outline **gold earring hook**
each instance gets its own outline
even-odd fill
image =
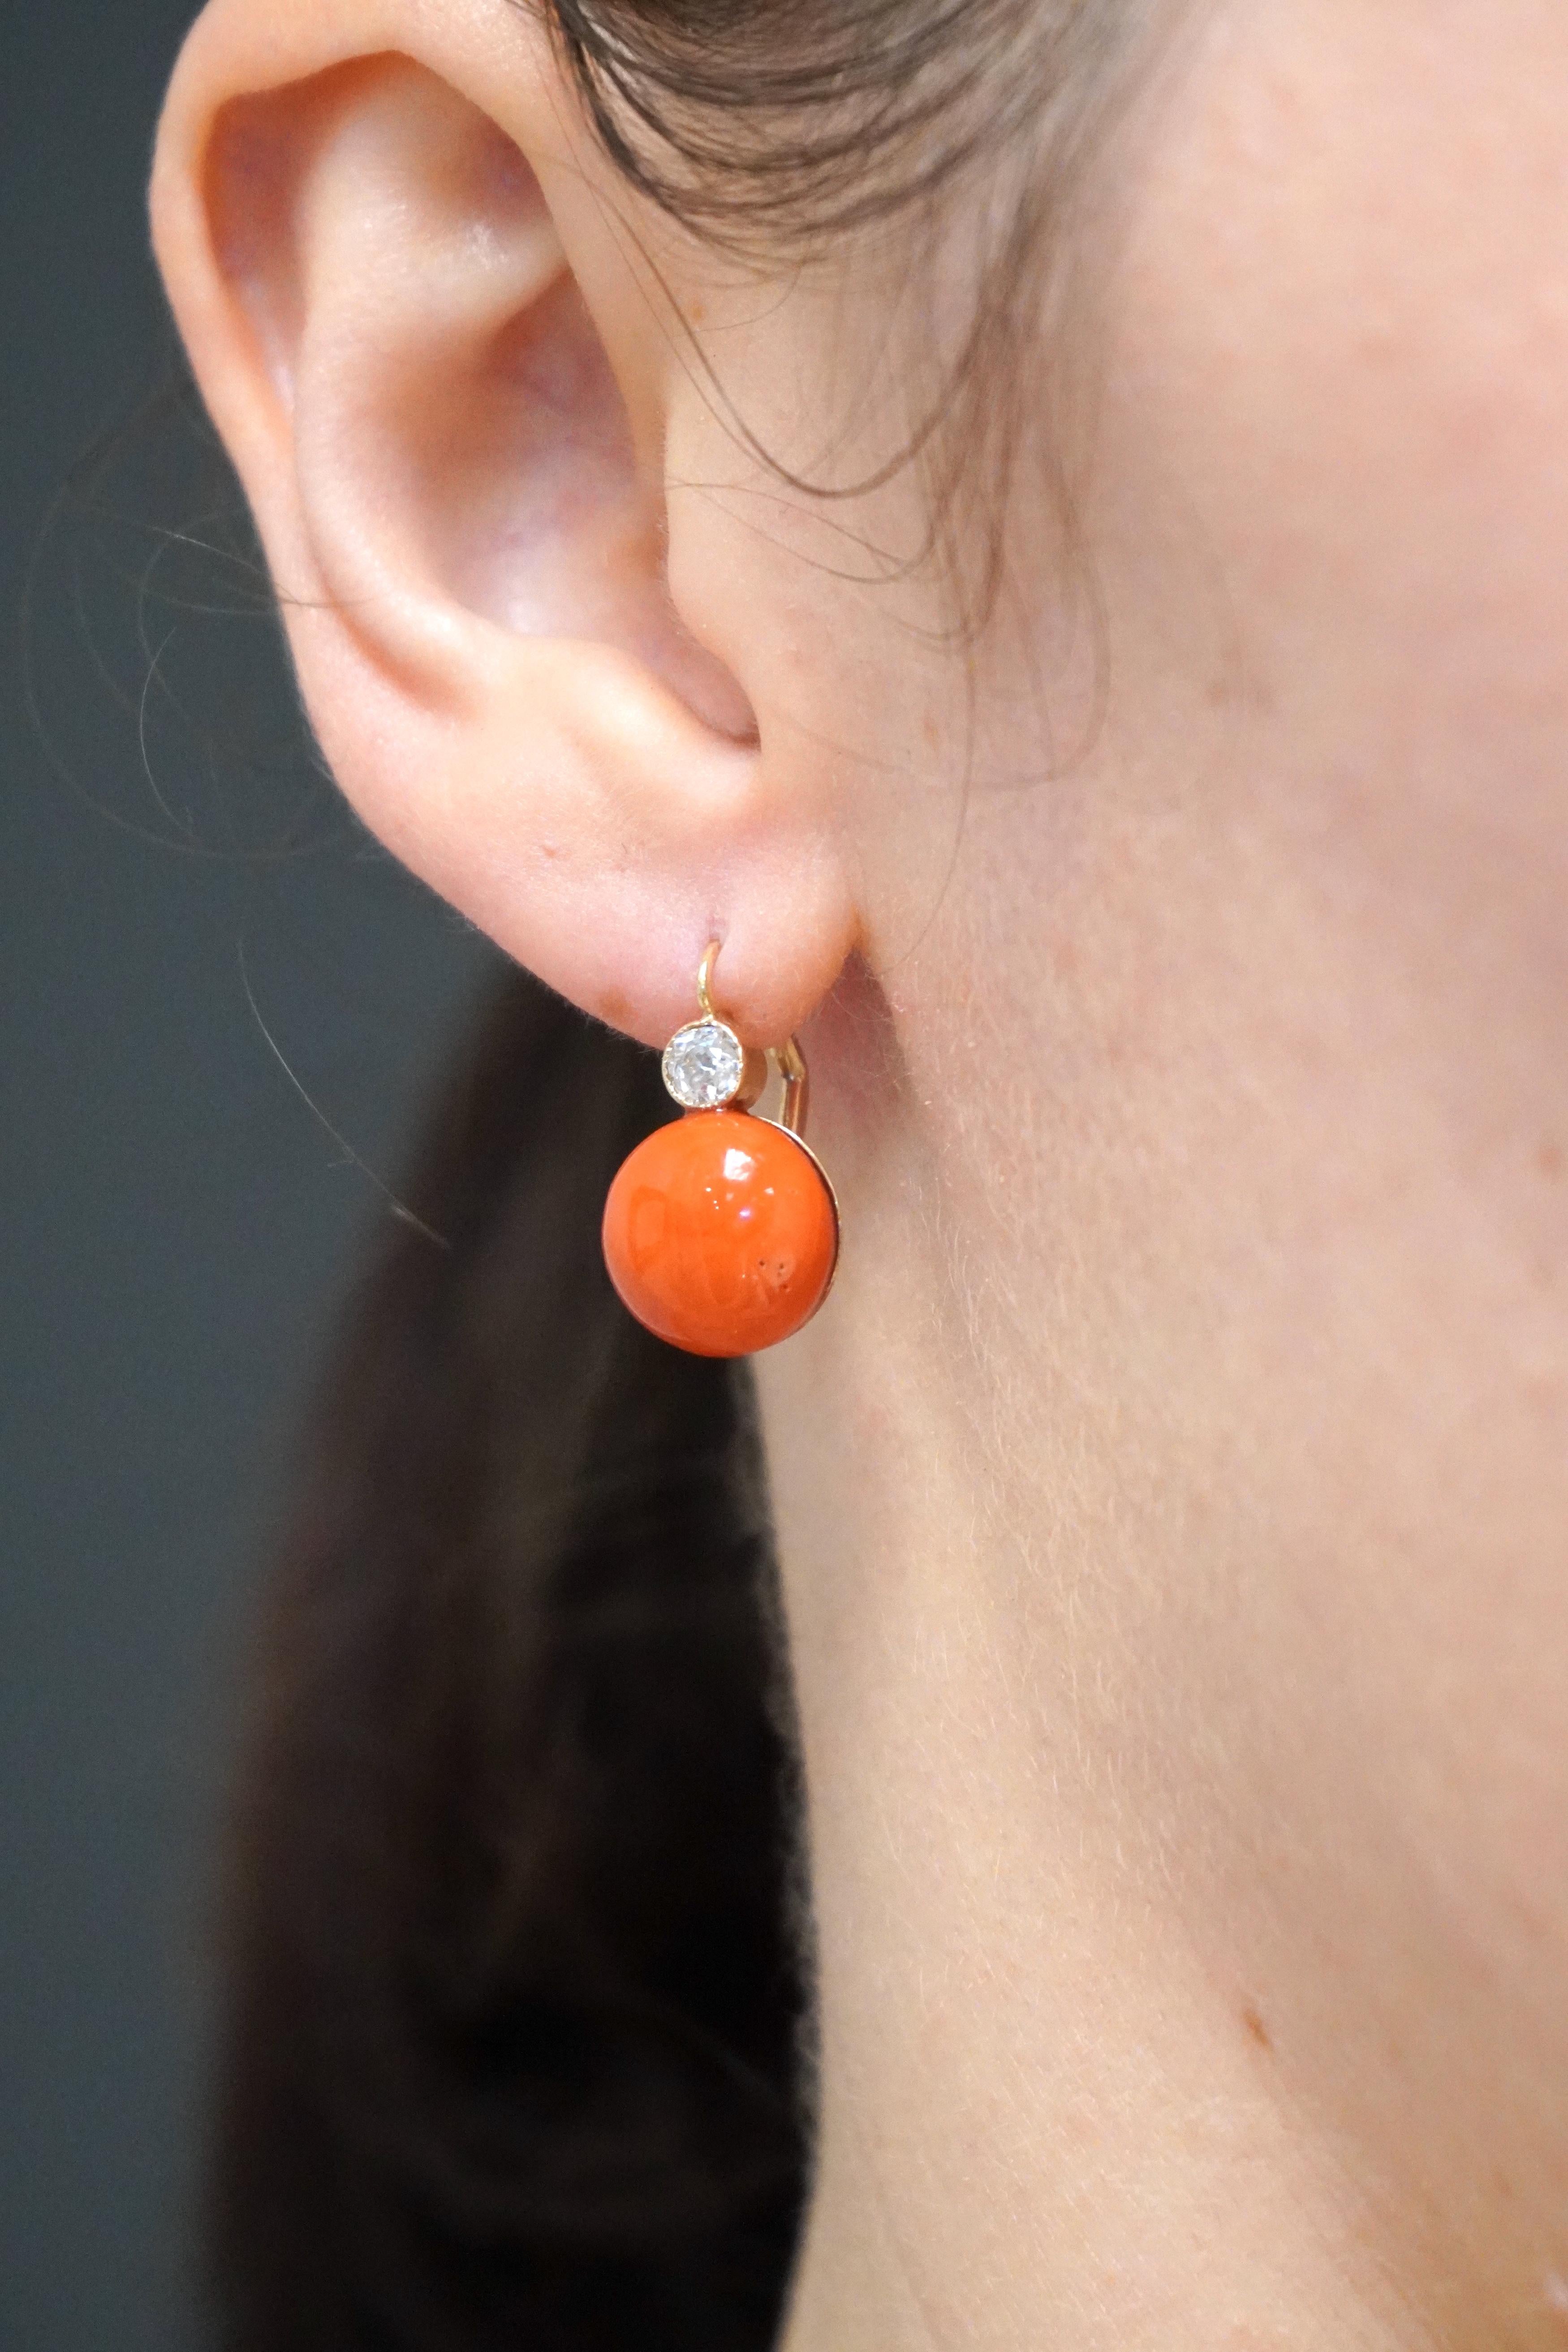
[[[715,939],[707,946],[700,963],[697,979],[697,990],[700,1009],[704,1017],[710,1020],[718,1019],[711,995],[712,974],[721,942]]]
[[[803,1140],[809,1103],[809,1077],[805,1057],[795,1038],[791,1035],[774,1055],[783,1082],[783,1098],[778,1123],[798,1140]]]
[[[783,1083],[783,1100],[776,1122],[799,1140],[803,1140],[809,1101],[809,1079],[805,1057],[795,1036],[771,1052]],[[710,992],[714,968],[722,943],[716,939],[709,943],[699,964],[696,991],[703,1018],[721,1021]],[[754,1092],[761,1092],[765,1063],[757,1055],[758,1073],[753,1082]]]

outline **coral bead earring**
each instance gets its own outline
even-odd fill
[[[657,1130],[629,1155],[612,1183],[604,1213],[603,1244],[610,1277],[627,1309],[658,1336],[689,1352],[720,1359],[751,1354],[792,1336],[814,1315],[830,1288],[839,1248],[838,1216],[831,1185],[802,1138],[807,1095],[805,1065],[793,1038],[773,1055],[784,1081],[784,1104],[777,1122],[752,1112],[767,1079],[769,1057],[747,1048],[715,1012],[710,992],[717,943],[702,958],[697,984],[701,1017],[676,1032],[662,1057],[666,1086],[688,1115]]]

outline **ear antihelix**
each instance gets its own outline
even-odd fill
[[[687,1352],[718,1359],[751,1355],[793,1336],[816,1313],[831,1287],[839,1249],[839,1216],[832,1185],[804,1139],[808,1079],[804,1055],[793,1036],[765,1054],[746,1046],[715,1007],[712,988],[718,942],[704,952],[696,981],[699,1015],[674,1033],[662,1056],[665,1085],[686,1116],[657,1130],[631,1153],[613,1181],[605,1205],[602,1236],[607,1269],[623,1303],[648,1329]],[[772,1061],[783,1080],[783,1106],[777,1121],[755,1113]]]

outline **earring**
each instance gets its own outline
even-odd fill
[[[798,1331],[820,1307],[831,1285],[839,1250],[839,1220],[832,1186],[803,1139],[808,1088],[806,1065],[794,1038],[770,1055],[747,1047],[715,1011],[710,988],[720,943],[714,941],[702,956],[696,984],[701,1016],[676,1032],[662,1055],[664,1084],[688,1116],[658,1129],[628,1156],[611,1184],[604,1215],[603,1245],[611,1281],[630,1312],[658,1336],[689,1353],[718,1358],[747,1356]],[[771,1057],[784,1082],[778,1121],[752,1113],[767,1082]]]

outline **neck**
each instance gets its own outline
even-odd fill
[[[1023,1441],[1006,1432],[1017,1364],[974,1366],[943,1305],[941,1194],[925,1139],[896,1121],[871,1150],[848,1121],[821,1139],[852,1218],[839,1297],[803,1340],[766,1363],[762,1382],[808,1796],[821,2059],[817,2185],[784,2352],[1185,2352],[1233,2345],[1410,2348],[1364,2293],[1366,2218],[1281,2084],[1268,2028],[1248,1994],[1189,1934],[1165,1840],[1149,1830],[1139,1782],[1162,1771],[1129,1696],[1105,1680],[1104,1554],[1127,1536],[1095,1497],[1098,1470],[1032,1412]]]

